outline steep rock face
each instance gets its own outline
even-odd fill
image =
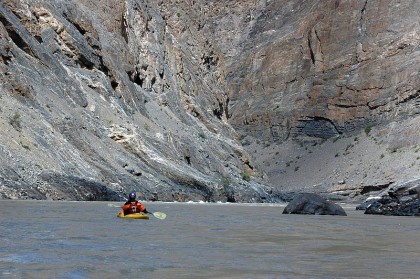
[[[227,47],[234,47],[236,51],[227,67],[230,90],[229,122],[238,130],[247,135],[251,134],[270,142],[281,142],[290,138],[330,138],[340,135],[347,135],[356,133],[369,125],[381,124],[398,119],[403,119],[419,113],[418,98],[420,94],[419,61],[420,23],[418,22],[420,3],[416,1],[382,1],[378,2],[349,0],[348,1],[269,1],[262,8],[258,1],[251,10],[256,16],[252,23],[248,23],[248,32]]]
[[[220,46],[225,57],[227,80],[229,91],[228,122],[241,134],[243,144],[267,173],[273,185],[286,191],[310,191],[335,193],[354,196],[368,194],[370,188],[377,191],[397,181],[418,177],[419,167],[417,152],[419,143],[418,137],[420,82],[419,74],[420,66],[420,3],[416,1],[367,1],[355,0],[289,1],[223,1],[227,6],[210,4],[214,23],[232,22],[215,29],[217,36],[223,38]]]
[[[264,180],[253,165],[248,154],[235,139],[235,132],[226,122],[226,105],[227,93],[220,53],[203,33],[199,5],[176,5],[178,1],[91,1],[87,0],[69,1],[52,1],[3,1],[0,5],[0,58],[1,137],[0,192],[2,198],[68,199],[82,200],[119,199],[130,190],[137,190],[144,199],[173,201],[171,200],[242,201],[248,202],[270,200]]]
[[[0,5],[0,174],[0,192],[2,198],[115,199],[133,189],[138,190],[145,199],[170,200],[247,201],[275,201],[279,194],[267,184],[286,192],[325,192],[333,195],[354,197],[381,190],[402,179],[415,178],[420,169],[418,161],[419,113],[420,26],[418,1],[315,0],[311,1],[224,0],[220,1],[188,0],[126,0],[19,1],[5,0]]]

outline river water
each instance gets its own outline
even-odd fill
[[[117,209],[107,202],[64,202],[0,200],[0,278],[218,278],[420,278],[420,217],[394,217],[366,215],[350,206],[343,206],[349,216],[282,215],[284,205],[206,204],[182,203],[144,203],[149,211],[159,211],[167,214],[167,219],[161,220],[153,217],[149,220],[131,220],[116,218]]]

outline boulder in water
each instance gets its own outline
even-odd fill
[[[319,195],[312,193],[303,193],[296,196],[286,207],[283,212],[283,214],[302,214],[325,215],[340,215],[345,216],[347,215],[343,208],[338,205],[328,201]]]

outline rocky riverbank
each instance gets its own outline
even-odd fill
[[[420,182],[419,178],[414,180],[406,181],[399,183],[380,193],[375,197],[370,197],[363,203],[356,208],[360,210],[365,210],[365,214],[387,215],[400,216],[420,216]]]

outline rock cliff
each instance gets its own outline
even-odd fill
[[[358,197],[389,186],[400,179],[415,175],[418,170],[419,102],[420,30],[418,1],[357,1],[353,0],[301,1],[231,0],[215,1],[193,0],[112,0],[32,1],[4,0],[0,5],[0,198],[19,198],[90,200],[121,199],[130,189],[139,191],[143,199],[171,201],[195,200],[245,202],[274,202],[288,193],[311,190],[333,196]]]
[[[0,190],[2,198],[71,199],[82,200],[119,199],[132,189],[137,190],[143,199],[155,200],[255,201],[270,200],[269,189],[245,150],[235,139],[236,133],[226,121],[227,92],[222,63],[223,58],[211,39],[202,30],[200,6],[158,1],[83,1],[3,1],[0,7],[1,61],[1,165]]]
[[[325,193],[340,199],[344,196],[353,198],[379,191],[401,180],[417,178],[420,170],[419,152],[420,70],[420,1],[339,1],[292,1],[226,1],[227,6],[214,8],[212,15],[217,23],[215,31],[221,42],[220,46],[226,63],[226,76],[229,92],[228,121],[241,136],[242,143],[268,175],[272,184],[283,191],[299,192],[303,190]],[[209,6],[216,7],[214,0]]]

